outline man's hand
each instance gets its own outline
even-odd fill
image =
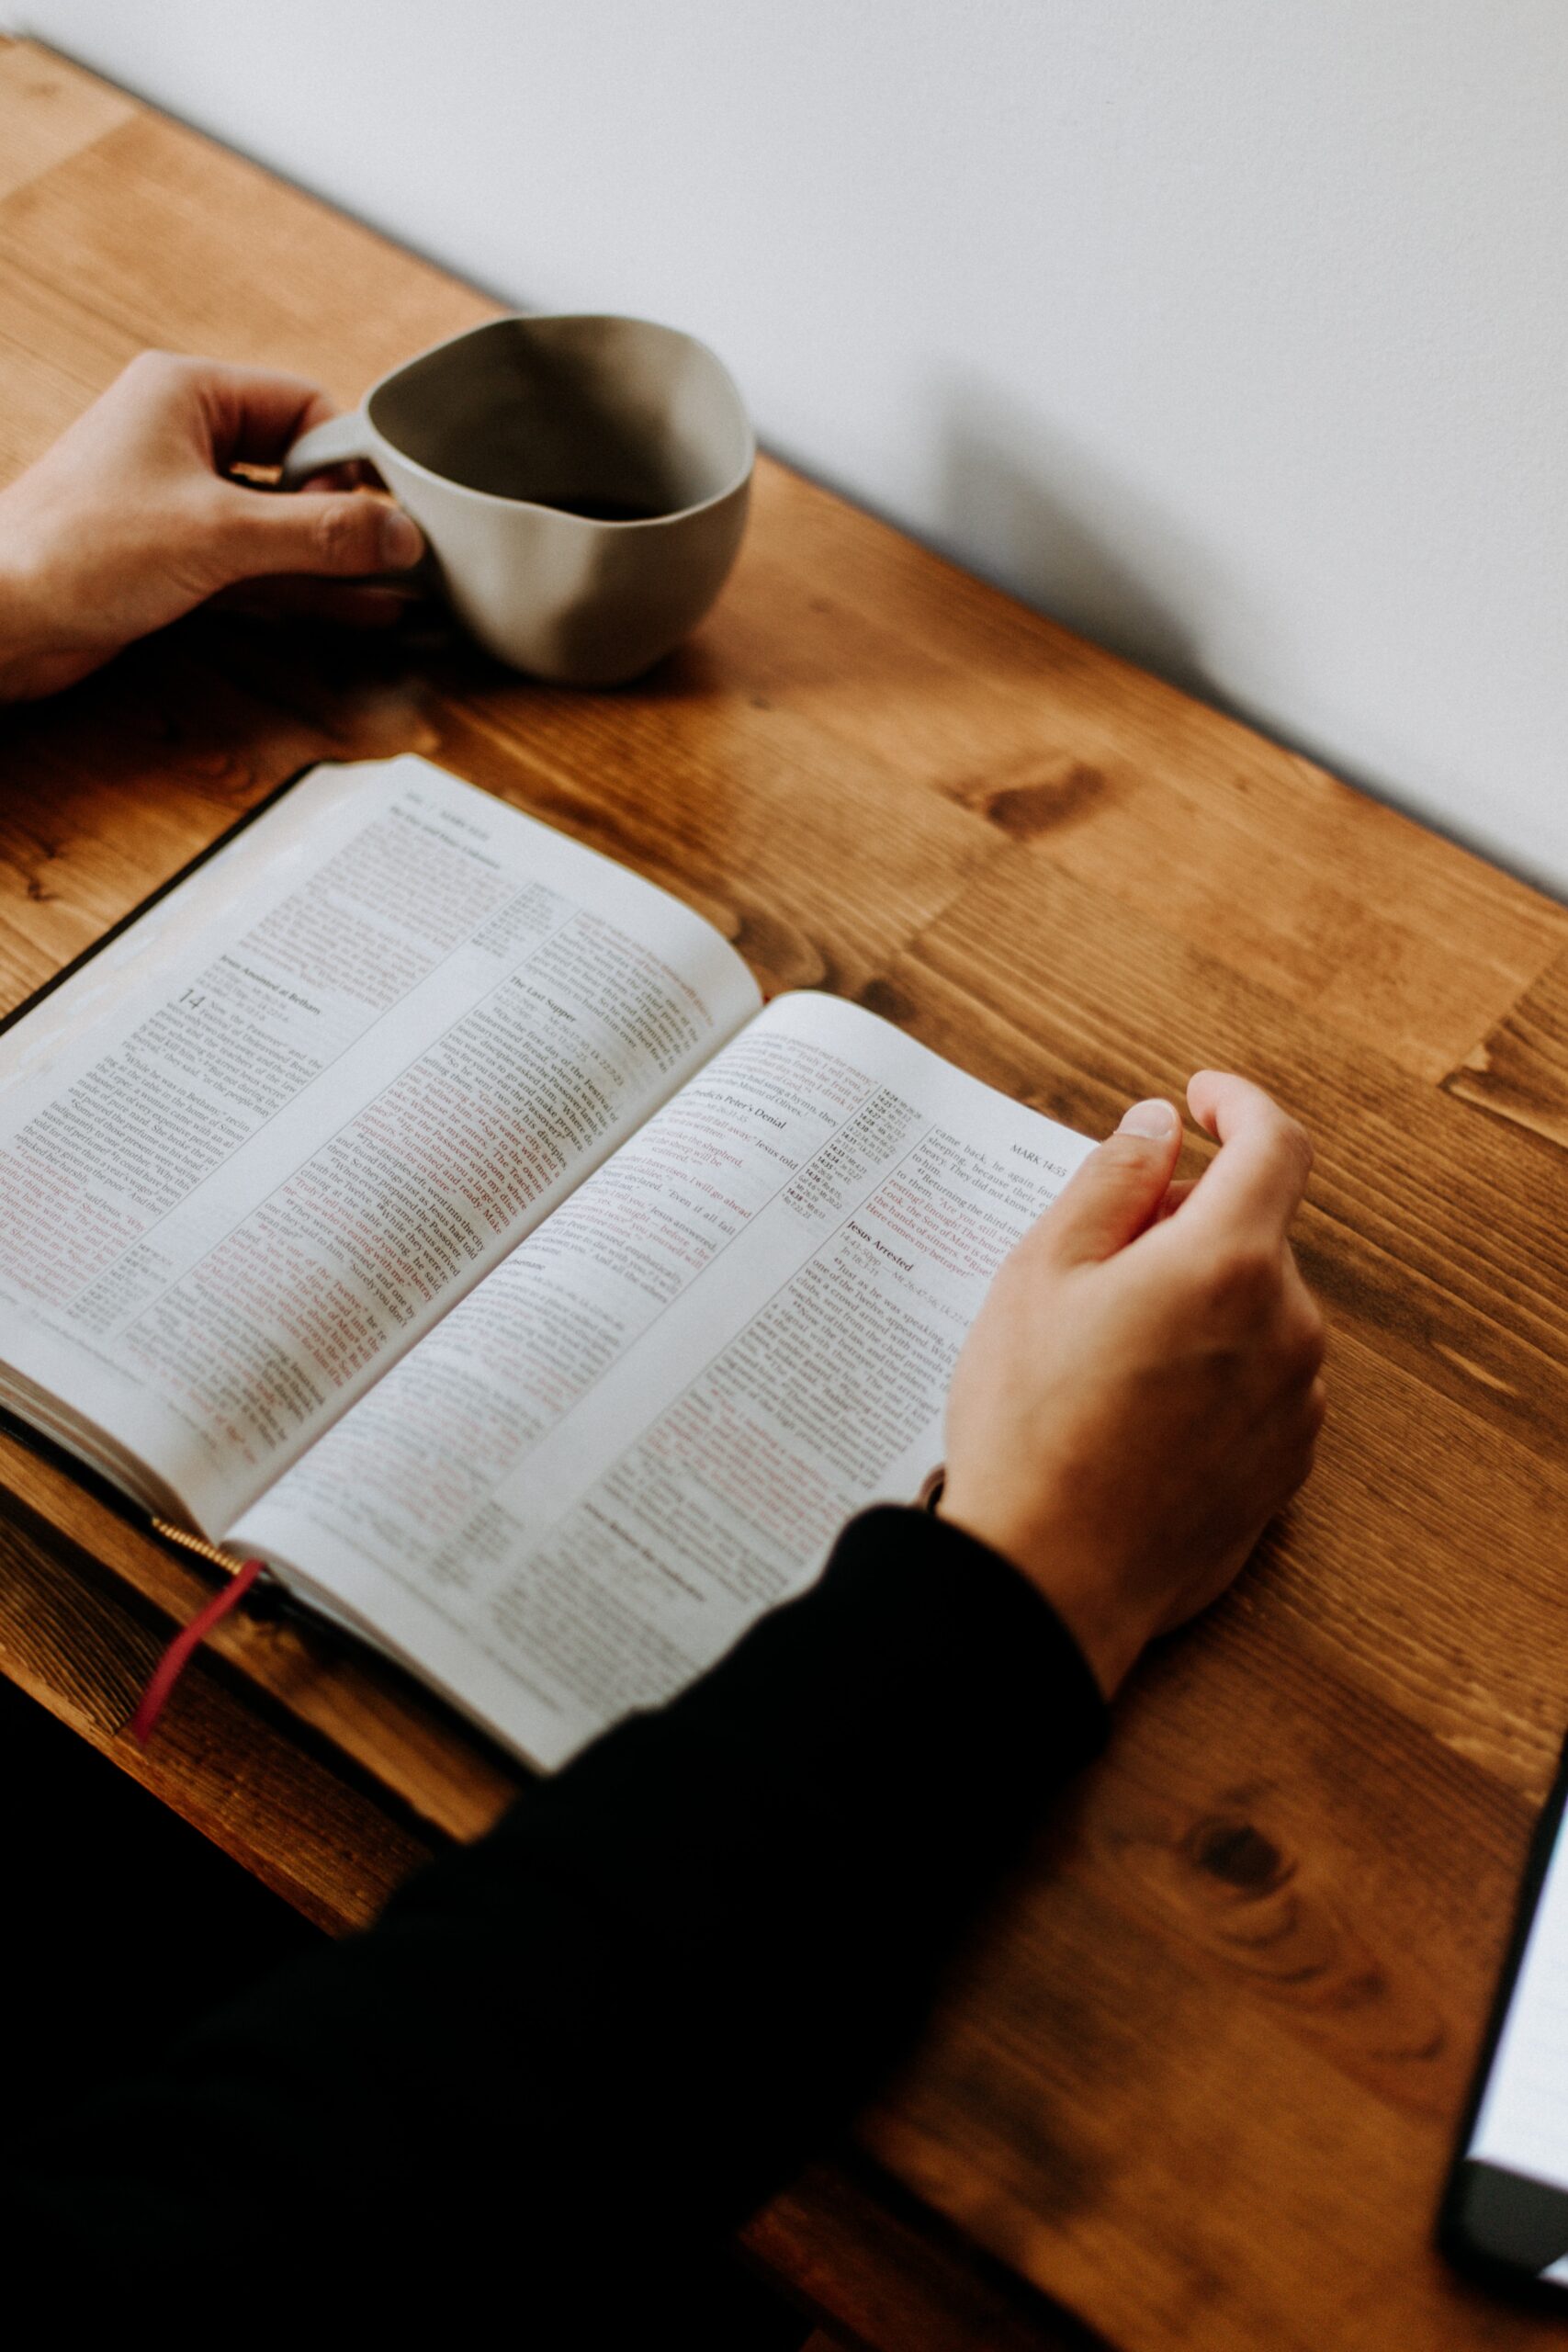
[[[287,496],[231,479],[236,465],[275,466],[296,439],[333,412],[316,387],[294,378],[155,353],[142,353],[39,461],[0,493],[0,699],[34,698],[75,682],[130,643],[238,583],[265,582],[268,594],[289,607],[370,624],[395,616],[406,603],[400,589],[364,583],[364,576],[406,570],[423,553],[418,528],[392,505],[351,491],[312,488]]]
[[[1238,1572],[1268,1521],[1306,1477],[1324,1410],[1322,1317],[1303,1284],[1286,1238],[1312,1163],[1307,1136],[1258,1088],[1237,1077],[1202,1071],[1188,1088],[1192,1115],[1223,1147],[1194,1185],[1171,1187],[1182,1128],[1169,1102],[1139,1103],[1089,1159],[1001,1267],[958,1363],[949,1400],[946,1481],[939,1510],[1015,1563],[1041,1588],[1077,1639],[1107,1696],[1114,1692],[1148,1639],[1179,1624],[1213,1601]]]

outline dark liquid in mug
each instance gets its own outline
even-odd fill
[[[616,498],[592,493],[579,495],[536,496],[532,503],[592,519],[612,522],[641,522],[677,511],[669,503]]]

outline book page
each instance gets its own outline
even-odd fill
[[[758,1005],[756,985],[717,932],[664,892],[419,758],[405,758],[314,773],[0,1042],[0,1279],[7,1395],[39,1419],[49,1397],[92,1422],[111,1476],[130,1457],[209,1535],[218,1532],[729,1035]]]
[[[522,1752],[555,1766],[616,1716],[666,1697],[721,1654],[757,1614],[815,1576],[845,1519],[877,1498],[912,1499],[940,1458],[943,1399],[959,1347],[997,1265],[1090,1147],[1086,1140],[983,1086],[868,1013],[832,998],[795,994],[777,1000],[491,1275],[246,1516],[232,1538],[353,1616]]]

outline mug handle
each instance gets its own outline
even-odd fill
[[[367,424],[362,410],[355,409],[328,419],[298,440],[283,458],[278,487],[284,491],[295,491],[314,475],[354,459],[374,458]]]

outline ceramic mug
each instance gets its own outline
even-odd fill
[[[451,606],[480,643],[502,661],[547,680],[592,686],[636,677],[689,632],[712,605],[729,571],[744,530],[756,445],[737,387],[716,356],[695,338],[664,325],[612,315],[508,316],[466,332],[392,370],[355,410],[307,433],[288,454],[281,479],[286,490],[349,459],[367,459],[425,535]]]

